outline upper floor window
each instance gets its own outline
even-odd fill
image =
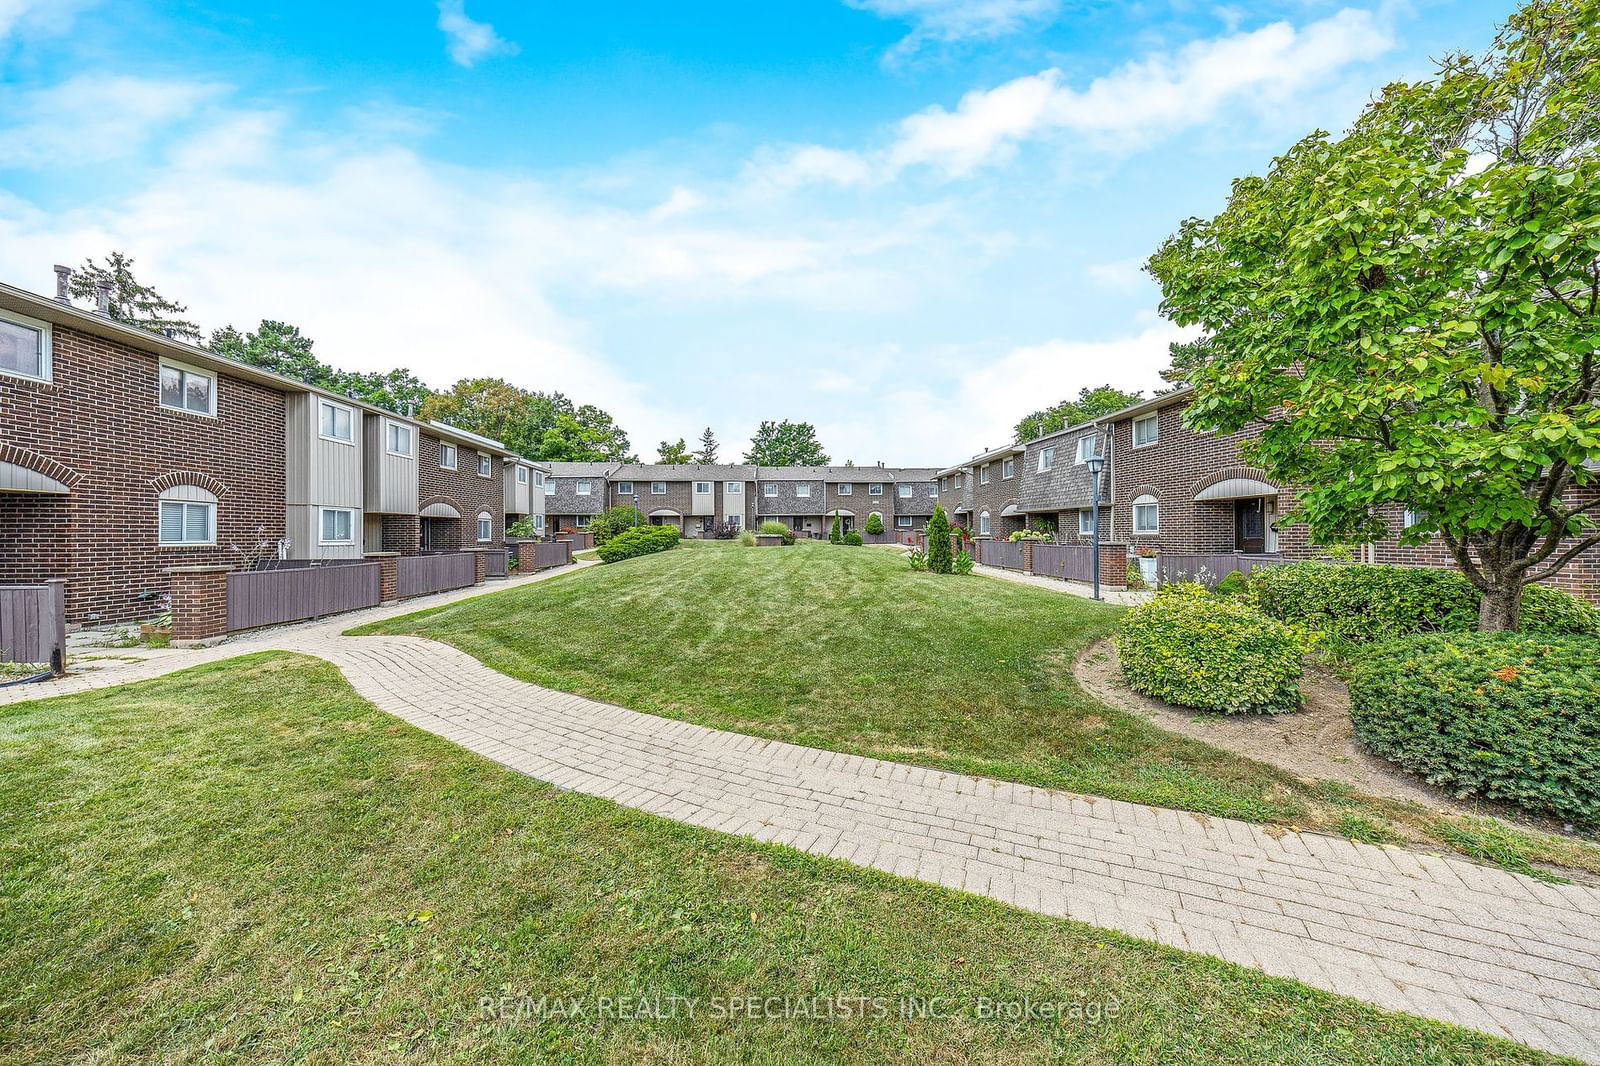
[[[354,511],[350,509],[324,508],[320,512],[320,543],[324,545],[354,544]]]
[[[386,448],[389,453],[395,455],[409,457],[413,455],[412,432],[410,427],[398,422],[386,421]]]
[[[487,542],[493,539],[493,523],[491,515],[487,512],[479,512],[476,517],[476,538],[478,542]]]
[[[809,498],[811,495],[811,487],[810,483],[797,483],[795,486],[795,493],[798,498]]]
[[[1408,529],[1418,524],[1421,520],[1421,515],[1416,511],[1408,507],[1403,511],[1403,527]]]
[[[1092,434],[1078,439],[1077,444],[1077,464],[1083,464],[1097,455],[1097,437]]]
[[[1158,503],[1155,497],[1150,495],[1142,495],[1132,500],[1133,520],[1133,533],[1156,533],[1159,529],[1159,510]]]
[[[698,494],[711,494],[713,490],[712,482],[706,481],[695,481],[693,491]]]
[[[953,488],[957,490],[962,489],[962,476],[958,474],[953,477]]]
[[[575,484],[575,491],[577,495],[587,496],[592,494],[592,485],[590,480],[578,480]]]
[[[160,363],[160,405],[165,408],[210,416],[214,416],[216,412],[215,404],[216,378],[214,374],[181,364],[164,360]]]
[[[1014,476],[1015,458],[1007,458],[1003,461],[1002,468],[1002,479],[1012,479]]]
[[[882,483],[869,483],[868,488],[869,496],[881,496],[883,493],[883,487]]]
[[[458,451],[456,445],[441,442],[440,461],[441,469],[457,470],[458,462]]]
[[[164,546],[207,546],[216,544],[216,496],[207,490],[196,485],[178,485],[160,492],[159,501],[158,543]]]
[[[667,493],[667,483],[664,481],[652,481],[650,491],[652,495],[663,495]]]
[[[769,482],[763,485],[763,495],[768,498],[775,498],[778,494],[778,484]]]
[[[43,381],[51,380],[51,327],[46,323],[23,316],[0,312],[0,372]]]
[[[929,485],[929,494],[930,498],[937,498],[939,494],[938,486],[935,484]]]
[[[553,477],[541,476],[544,493],[546,496],[555,495],[557,484],[557,479]]]
[[[1052,446],[1040,450],[1038,460],[1038,472],[1043,473],[1051,470],[1054,462],[1055,450]]]
[[[521,466],[516,466],[516,480],[519,485],[528,485],[528,468]]]
[[[1157,442],[1159,438],[1159,415],[1153,414],[1134,420],[1132,424],[1132,443],[1134,447],[1142,447]]]
[[[478,473],[480,477],[492,477],[493,465],[492,457],[486,454],[479,453],[478,460]]]
[[[985,464],[980,468],[979,475],[979,480],[980,484],[985,485],[989,484],[991,480],[990,468],[990,464]]]
[[[617,494],[621,496],[631,496],[634,492],[633,482],[629,481],[621,481],[616,484]]]
[[[322,400],[319,405],[319,434],[323,439],[354,444],[354,413],[352,409],[330,401]]]
[[[743,483],[736,481],[728,481],[725,486],[725,493],[728,495],[737,495],[742,494]]]
[[[850,483],[842,483],[837,486],[836,491],[838,495],[853,495],[853,485]]]
[[[899,484],[897,487],[897,498],[912,498],[914,491],[914,486],[910,484]]]

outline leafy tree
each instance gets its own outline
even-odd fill
[[[1108,384],[1103,386],[1082,388],[1076,400],[1067,400],[1025,416],[1015,427],[1016,440],[1028,441],[1080,424],[1135,404],[1144,398],[1142,393],[1119,390]]]
[[[658,462],[662,464],[687,464],[695,461],[694,456],[687,448],[685,439],[681,438],[675,443],[661,442],[658,448]]]
[[[835,514],[832,524],[829,536],[830,543],[840,544],[843,540],[841,515]]]
[[[950,529],[947,516],[941,504],[936,504],[934,512],[929,521],[926,532],[927,540],[927,568],[934,573],[948,574],[952,572],[953,562],[951,544]]]
[[[1341,139],[1314,132],[1273,162],[1266,176],[1239,179],[1221,215],[1186,221],[1149,261],[1171,319],[1203,327],[1201,340],[1174,348],[1175,368],[1196,390],[1185,418],[1199,430],[1262,429],[1246,455],[1278,478],[1304,487],[1294,513],[1319,541],[1365,542],[1387,532],[1379,510],[1411,509],[1418,521],[1398,533],[1407,545],[1438,537],[1481,595],[1480,629],[1515,629],[1525,584],[1549,577],[1600,541],[1590,514],[1600,503],[1572,504],[1569,489],[1593,484],[1600,450],[1600,179],[1600,51],[1594,43],[1600,0],[1534,0],[1512,15],[1483,56],[1449,55],[1430,81],[1388,86]]]
[[[130,325],[190,342],[199,342],[202,334],[197,324],[182,317],[188,310],[186,306],[164,298],[152,287],[139,282],[133,272],[134,260],[118,251],[111,251],[103,265],[90,258],[70,276],[69,292],[75,298],[95,300],[98,282],[103,279],[111,282],[109,313],[112,318]]]
[[[591,520],[588,529],[593,533],[596,545],[603,543],[627,529],[646,526],[649,524],[642,512],[631,506],[621,506],[608,509],[602,514]]]
[[[784,420],[782,422],[762,421],[744,458],[745,463],[769,466],[827,465],[830,461],[817,439],[815,427],[809,423]]]
[[[881,516],[875,512],[868,515],[865,525],[865,532],[869,534],[880,534],[884,532],[884,527]]]
[[[565,461],[634,461],[627,436],[607,412],[591,405],[576,406],[561,392],[546,393],[524,389],[497,378],[468,378],[458,381],[449,392],[432,395],[422,409],[423,417],[441,421],[502,441],[511,450],[534,460]]]
[[[398,413],[416,413],[432,394],[430,389],[408,370],[400,369],[380,373],[343,371],[321,362],[313,355],[313,341],[293,325],[275,320],[263,320],[254,332],[241,333],[231,325],[213,332],[207,346],[216,354],[352,397]]]
[[[712,429],[708,425],[700,437],[700,448],[695,457],[695,461],[706,464],[714,464],[717,460],[719,449],[719,444],[714,435]]]

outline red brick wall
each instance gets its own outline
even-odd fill
[[[420,435],[419,461],[419,510],[434,502],[447,502],[463,516],[457,523],[432,520],[435,538],[431,545],[432,551],[501,545],[504,535],[503,493],[501,466],[499,457],[491,457],[491,477],[480,477],[478,473],[478,451],[464,444],[457,449],[457,470],[442,469],[440,465],[441,441],[425,432]],[[476,519],[479,511],[487,511],[492,517],[492,541],[485,543],[477,542]]]
[[[53,331],[53,382],[43,384],[0,374],[0,445],[36,452],[71,471],[73,492],[65,498],[0,497],[0,571],[8,581],[33,581],[56,575],[67,578],[67,612],[71,622],[119,621],[155,615],[168,584],[163,570],[171,566],[236,563],[240,557],[229,545],[249,546],[264,537],[275,541],[284,535],[285,400],[279,391],[223,375],[218,382],[215,418],[164,409],[158,404],[158,357],[113,341],[59,327]],[[157,543],[159,479],[201,482],[218,495],[216,547],[162,548]]]

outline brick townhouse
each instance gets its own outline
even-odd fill
[[[69,621],[88,624],[150,617],[159,611],[170,567],[200,565],[254,566],[264,559],[327,560],[359,558],[367,551],[498,545],[503,538],[508,497],[532,513],[545,501],[516,493],[520,478],[536,479],[539,470],[493,441],[394,413],[215,355],[204,349],[114,321],[101,310],[85,310],[67,300],[64,269],[53,299],[0,283],[0,581],[18,584],[65,578]],[[448,472],[440,460],[454,451],[467,468]]]

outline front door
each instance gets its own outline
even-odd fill
[[[1239,499],[1235,501],[1235,524],[1236,550],[1245,553],[1263,554],[1266,549],[1266,538],[1264,498],[1258,497],[1247,499]]]

